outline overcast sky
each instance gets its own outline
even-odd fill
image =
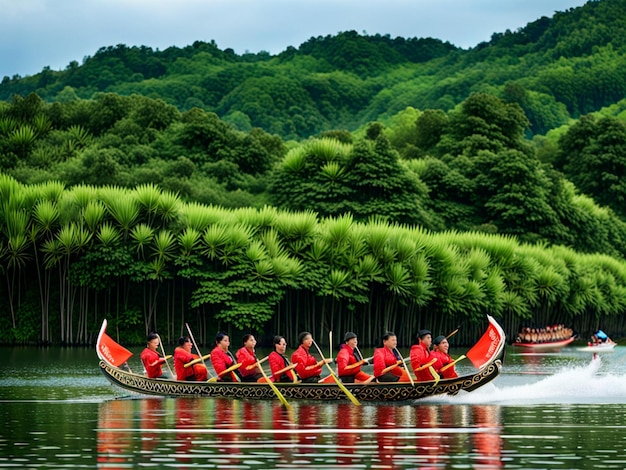
[[[184,47],[197,40],[206,41],[214,40],[221,49],[233,48],[237,53],[267,51],[275,55],[291,45],[297,47],[311,37],[351,30],[369,34],[388,34],[392,37],[434,37],[467,49],[488,40],[494,32],[514,31],[543,16],[551,16],[556,12],[583,5],[587,0],[0,0],[0,76],[33,75],[46,66],[62,71],[73,59],[81,63],[84,57],[93,56],[100,47],[121,44],[150,47],[162,50],[170,46]]]

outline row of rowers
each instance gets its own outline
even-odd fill
[[[314,341],[310,332],[302,332],[299,336],[299,345],[289,360],[286,354],[287,342],[283,336],[275,336],[273,340],[274,349],[267,358],[259,360],[255,352],[256,340],[252,334],[244,335],[242,347],[234,355],[229,351],[230,337],[221,331],[215,338],[215,348],[204,359],[192,353],[192,341],[186,336],[180,338],[173,356],[176,379],[188,381],[207,381],[208,371],[202,360],[209,358],[216,375],[213,380],[223,381],[264,382],[267,376],[261,368],[263,362],[268,361],[270,370],[269,380],[276,382],[330,382],[334,380],[330,375],[322,378],[323,366],[333,359],[317,359],[310,351]],[[347,332],[336,358],[337,375],[344,383],[395,382],[410,381],[408,368],[397,348],[397,338],[393,332],[387,332],[382,338],[382,347],[376,348],[372,358],[363,358],[359,350],[357,335],[352,332]],[[449,345],[445,336],[438,336],[433,340],[430,330],[420,330],[410,352],[410,365],[417,381],[428,381],[441,378],[457,378],[454,361],[448,353]],[[158,354],[159,338],[157,334],[149,334],[147,346],[140,355],[148,376],[152,378],[164,377],[162,367],[167,358]],[[373,376],[365,372],[360,368],[373,362]]]

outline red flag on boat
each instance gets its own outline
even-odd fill
[[[475,367],[479,369],[489,362],[494,356],[500,353],[505,344],[505,333],[495,320],[491,316],[487,315],[490,324],[487,330],[474,346],[466,353],[466,357],[470,360]]]
[[[98,339],[97,348],[98,356],[103,360],[110,364],[111,366],[118,367],[125,363],[133,354],[133,353],[120,345],[105,333],[107,323],[104,319]]]

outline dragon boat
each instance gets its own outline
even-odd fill
[[[519,350],[523,352],[529,353],[534,352],[538,353],[551,352],[558,352],[566,346],[573,342],[576,338],[573,336],[563,340],[532,343],[522,342],[516,342],[512,343],[512,347],[520,348]]]
[[[411,401],[442,394],[456,395],[461,391],[470,392],[494,380],[501,371],[506,341],[505,334],[501,327],[491,316],[487,316],[489,324],[486,330],[477,343],[465,355],[478,370],[474,373],[450,379],[442,379],[438,381],[381,383],[373,382],[368,384],[306,383],[276,383],[234,382],[194,382],[163,378],[152,379],[141,374],[130,372],[124,365],[132,353],[121,346],[106,334],[106,320],[104,320],[97,342],[96,349],[100,370],[111,383],[124,391],[142,395],[170,397],[210,397],[270,400],[321,400],[328,401],[354,399],[367,402],[390,402]]]

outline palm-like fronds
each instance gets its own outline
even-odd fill
[[[188,226],[182,233],[178,235],[178,241],[180,245],[183,256],[190,256],[199,244],[201,236],[200,232]]]
[[[264,245],[266,250],[270,257],[276,257],[284,253],[284,249],[281,243],[277,233],[275,230],[268,230],[262,234],[261,234],[260,238]]]
[[[102,202],[94,200],[90,200],[83,211],[83,218],[85,222],[91,231],[96,231],[97,226],[100,224],[104,217],[106,212],[106,208]]]
[[[13,145],[20,146],[28,146],[32,145],[35,141],[37,137],[36,132],[31,125],[26,124],[19,127],[12,132],[9,136],[9,140]]]
[[[67,130],[67,138],[66,142],[72,147],[77,148],[83,148],[87,146],[92,141],[92,137],[86,129],[79,125],[71,125]]]
[[[228,239],[226,228],[218,224],[209,226],[204,233],[202,238],[204,243],[204,248],[203,253],[209,257],[209,259],[214,259],[218,257],[222,247],[225,245]]]
[[[151,242],[154,236],[154,229],[145,224],[139,224],[131,230],[130,236],[132,240],[136,243],[137,247],[137,251],[143,255],[145,247]]]
[[[41,198],[54,202],[59,200],[64,192],[66,188],[64,183],[57,181],[49,181],[36,185],[37,190]]]
[[[282,254],[271,258],[274,273],[279,280],[286,283],[293,283],[301,274],[304,268],[303,264],[300,260],[290,257],[286,254]]]
[[[338,269],[333,269],[330,273],[328,278],[325,283],[326,285],[324,290],[329,294],[336,298],[341,298],[344,290],[350,287],[350,273],[346,271]]]
[[[106,206],[107,210],[113,218],[119,225],[125,233],[128,233],[139,217],[140,211],[136,200],[129,192],[117,189],[105,188],[101,190],[102,198]]]
[[[312,236],[316,233],[318,222],[316,213],[310,211],[293,213],[289,212],[279,212],[274,219],[274,228],[287,240],[296,239],[294,240],[305,239]]]
[[[108,247],[116,246],[120,242],[121,236],[120,232],[108,222],[101,225],[97,236],[98,239],[103,246]]]
[[[50,120],[46,115],[42,114],[37,114],[33,119],[33,124],[35,132],[39,136],[45,135],[51,128],[52,124]]]
[[[166,223],[168,223],[176,219],[178,215],[180,208],[181,204],[180,197],[176,194],[169,191],[164,191],[159,198],[157,211],[157,215]]]
[[[272,226],[276,215],[276,209],[272,207],[264,206],[260,211],[253,208],[245,208],[239,209],[234,212],[235,220],[244,225],[260,230],[268,228]]]
[[[258,262],[263,259],[268,259],[268,254],[265,248],[262,243],[258,240],[252,240],[246,250],[246,256],[250,261],[254,263]]]
[[[135,196],[137,201],[142,208],[151,216],[155,214],[158,208],[161,191],[156,185],[151,183],[147,184],[141,185],[135,188]]]
[[[217,223],[223,220],[226,210],[212,206],[205,206],[194,202],[181,205],[179,216],[182,225],[196,230],[202,232],[211,224]]]
[[[165,230],[161,230],[156,236],[153,240],[153,252],[157,257],[162,259],[167,260],[171,259],[175,251],[176,247],[175,238],[173,234],[169,231]]]
[[[24,267],[31,258],[30,251],[30,242],[25,233],[15,234],[9,236],[4,252],[4,257],[6,258],[8,267],[16,269],[20,269]]]
[[[328,179],[332,183],[338,182],[341,178],[345,171],[345,169],[339,162],[333,161],[334,162],[329,162],[323,165],[320,169],[322,176]]]
[[[17,127],[18,123],[15,119],[11,117],[4,116],[0,118],[0,135],[7,136],[11,134]]]
[[[35,207],[33,213],[33,218],[43,231],[50,232],[56,225],[59,219],[59,211],[57,205],[49,200],[41,200]]]
[[[273,277],[274,273],[273,265],[271,261],[267,259],[262,259],[254,263],[254,271],[253,276],[256,280],[267,281]]]
[[[287,172],[293,173],[297,173],[303,170],[306,166],[306,149],[301,146],[291,149],[283,159],[281,168]]]
[[[314,140],[307,144],[307,152],[317,160],[322,162],[345,161],[352,148],[352,145],[343,143],[335,139],[324,138]]]
[[[353,219],[351,214],[345,214],[337,218],[333,219],[328,218],[324,220],[322,229],[325,231],[325,239],[333,251],[344,249],[343,248],[344,243],[349,240],[350,233],[353,225]]]
[[[387,289],[395,295],[406,297],[410,296],[412,291],[413,281],[409,272],[401,263],[392,263],[387,269],[385,273],[387,282]]]

